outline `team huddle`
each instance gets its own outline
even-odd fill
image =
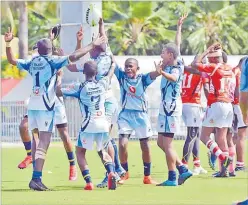
[[[99,36],[86,46],[82,48],[83,32],[82,28],[76,33],[77,43],[75,51],[66,57],[61,49],[55,49],[52,44],[54,34],[50,33],[50,39],[45,38],[38,41],[36,47],[38,53],[29,60],[15,59],[11,50],[10,41],[14,38],[10,29],[5,35],[7,57],[10,63],[29,72],[33,79],[33,88],[28,105],[28,113],[23,120],[20,127],[20,133],[28,155],[18,168],[26,168],[28,164],[33,163],[33,174],[29,185],[31,189],[42,191],[49,190],[42,182],[42,171],[54,126],[56,125],[64,145],[70,165],[69,180],[76,180],[77,174],[73,150],[68,131],[66,114],[62,96],[77,98],[82,114],[82,122],[76,143],[76,156],[79,167],[86,184],[84,190],[93,190],[94,187],[85,155],[87,150],[92,150],[95,142],[99,156],[106,170],[106,175],[101,183],[96,186],[113,190],[117,188],[117,184],[123,184],[129,177],[127,143],[133,131],[140,142],[144,171],[143,183],[161,186],[177,186],[182,184],[193,175],[206,174],[207,172],[201,165],[199,156],[200,146],[200,139],[209,149],[208,157],[211,168],[216,170],[216,159],[219,159],[219,171],[215,173],[213,177],[236,177],[235,171],[245,170],[244,153],[247,122],[247,116],[242,114],[239,103],[240,92],[248,92],[248,58],[242,58],[236,68],[230,67],[227,63],[227,56],[218,42],[214,44],[201,54],[197,55],[191,65],[185,65],[184,60],[180,55],[181,33],[183,22],[187,15],[183,15],[178,21],[176,39],[176,43],[167,43],[162,49],[160,62],[154,62],[155,70],[146,74],[137,74],[140,68],[136,58],[127,58],[123,70],[116,62],[107,41],[103,20],[99,20]],[[151,158],[149,139],[153,134],[148,112],[146,89],[155,81],[158,76],[161,76],[161,96],[157,126],[158,137],[157,144],[165,154],[168,170],[168,179],[161,183],[155,182],[151,176]],[[187,137],[183,149],[183,155],[180,159],[173,146],[173,137],[180,128],[180,120],[182,116],[187,129]],[[83,72],[86,80],[82,83],[74,83],[66,86],[61,83],[63,66],[72,72]],[[119,82],[121,97],[121,111],[118,110],[118,105],[111,88],[111,80],[114,74]],[[118,126],[119,140],[119,151],[114,140],[110,138],[109,133],[116,122]],[[87,53],[90,53],[90,60],[86,61],[82,67],[74,63]],[[207,108],[204,114],[202,110],[201,101],[202,88],[207,98]],[[192,171],[188,168],[188,162],[192,152],[194,167]],[[32,144],[28,133],[28,129],[32,131]],[[248,109],[241,102],[242,109]],[[213,133],[216,138],[213,139],[209,136]],[[236,167],[233,161],[236,155]]]

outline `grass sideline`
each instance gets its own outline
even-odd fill
[[[209,173],[204,176],[191,177],[184,185],[176,187],[156,187],[153,185],[142,185],[143,175],[143,166],[141,158],[141,153],[138,142],[129,142],[129,161],[130,179],[123,185],[118,187],[117,191],[110,191],[106,189],[100,189],[96,188],[92,192],[82,190],[85,184],[78,167],[78,180],[72,183],[68,179],[69,168],[66,154],[63,148],[57,145],[62,143],[52,143],[56,146],[51,146],[48,152],[43,174],[43,183],[54,191],[44,192],[36,192],[28,189],[28,185],[32,172],[32,167],[22,170],[17,169],[18,163],[24,158],[25,152],[23,147],[13,148],[2,148],[2,204],[7,205],[17,204],[28,205],[53,205],[57,204],[61,205],[82,204],[92,205],[98,204],[115,205],[119,204],[126,205],[195,205],[230,205],[235,201],[244,200],[247,196],[248,177],[247,172],[238,172],[237,177],[226,179],[217,179],[211,177],[212,172],[207,164],[207,149],[201,144],[201,160],[203,167],[207,169]],[[152,177],[159,182],[164,181],[167,177],[166,163],[164,154],[158,148],[155,141],[151,141],[152,155]],[[97,154],[95,151],[90,151],[87,155],[91,175],[95,185],[102,180],[105,171]],[[183,141],[175,141],[175,146],[178,151],[180,157],[182,152]],[[192,159],[190,165],[192,168]],[[247,163],[247,155],[246,157],[246,165]]]

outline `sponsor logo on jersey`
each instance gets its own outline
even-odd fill
[[[132,86],[131,87],[130,85],[129,90],[131,93],[135,93],[136,92],[136,88]]]

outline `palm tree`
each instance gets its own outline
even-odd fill
[[[13,2],[3,2],[1,10],[2,14],[1,18],[3,27],[2,28],[2,32],[6,31],[10,24],[16,37],[18,33],[19,41],[20,41],[19,46],[19,57],[26,58],[27,54],[28,48],[31,49],[33,45],[37,42],[37,40],[47,35],[50,28],[58,22],[57,13],[57,2],[43,2],[35,1],[31,2],[19,1]]]
[[[5,1],[7,2],[2,2],[1,13],[2,13],[1,17],[2,25],[2,33],[3,35],[10,25],[15,37],[18,33],[19,43],[19,56],[17,57],[24,59],[28,57],[28,50],[31,50],[34,44],[42,37],[46,37],[50,28],[58,22],[57,13],[57,2],[29,2],[21,1],[9,2]],[[4,66],[6,67],[2,67],[2,73],[5,77],[5,72],[9,66]],[[19,72],[19,77],[23,76],[23,72]]]
[[[243,48],[246,47],[247,48],[246,44],[248,40],[247,32],[243,29],[244,25],[240,25],[239,18],[237,18],[237,6],[241,3],[236,3],[232,4],[228,1],[224,1],[212,2],[203,1],[201,2],[195,2],[191,4],[191,11],[188,18],[185,22],[184,27],[187,28],[184,32],[185,41],[183,41],[182,49],[182,53],[189,53],[189,54],[202,52],[207,47],[213,43],[217,41],[221,43],[225,51],[230,54],[240,54],[243,52]],[[246,9],[246,14],[248,11]]]
[[[175,35],[175,31],[168,29],[171,24],[168,13],[167,11],[167,15],[161,15],[162,11],[151,2],[134,2],[130,1],[124,2],[107,2],[103,1],[103,14],[105,21],[111,23],[116,22],[110,26],[108,32],[108,36],[111,48],[114,54],[123,55],[155,55],[161,53],[162,44],[168,41],[174,41]]]
[[[28,2],[28,10],[29,26],[29,49],[31,49],[36,42],[40,39],[46,37],[47,37],[49,29],[53,26],[57,24],[59,22],[57,10],[58,3],[54,1],[55,2],[44,2],[34,1],[32,2]]]

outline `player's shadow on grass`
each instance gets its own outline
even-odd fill
[[[80,190],[80,191],[84,190],[84,186],[70,186],[64,185],[66,186],[56,186],[52,187],[52,191],[65,191]],[[99,188],[95,187],[94,190],[95,191],[105,190],[108,188]]]
[[[76,190],[83,190],[84,187],[82,186],[75,186],[77,185],[73,186],[63,185],[65,186],[55,186],[51,187],[52,191],[65,191],[69,190],[67,191]]]
[[[5,189],[3,187],[1,191],[4,192],[22,192],[33,191],[28,188],[26,190],[25,188],[23,189],[17,189],[19,188],[15,189]]]

